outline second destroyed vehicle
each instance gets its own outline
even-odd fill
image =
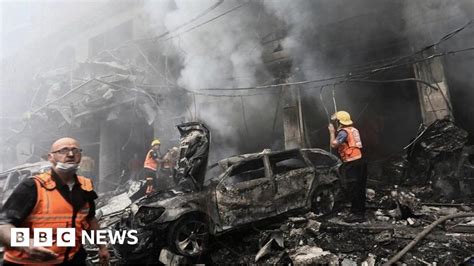
[[[116,253],[121,257],[130,261],[141,260],[145,257],[150,258],[158,253],[160,248],[165,247],[178,254],[190,257],[201,256],[206,250],[211,235],[219,235],[255,222],[282,215],[294,210],[312,211],[318,214],[324,214],[332,211],[339,186],[339,171],[340,161],[333,155],[321,149],[298,149],[274,152],[267,149],[260,153],[235,156],[223,160],[209,169],[202,167],[193,167],[193,163],[202,163],[207,160],[207,154],[209,150],[209,132],[200,126],[188,127],[189,131],[180,130],[183,139],[189,139],[190,134],[199,136],[206,147],[206,154],[201,147],[196,147],[196,151],[200,151],[200,160],[188,160],[181,156],[187,152],[181,152],[176,173],[182,175],[181,179],[186,178],[186,173],[202,177],[207,169],[208,175],[218,169],[221,173],[210,178],[202,186],[198,184],[192,189],[175,189],[143,197],[115,216],[113,228],[117,230],[138,230],[139,243],[133,246],[115,245]],[[183,171],[179,169],[183,165],[197,171]]]

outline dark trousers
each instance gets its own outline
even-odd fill
[[[154,192],[158,189],[158,178],[157,171],[147,168],[144,168],[143,174],[144,178],[147,182],[146,183],[146,192],[144,193],[148,194]]]
[[[344,163],[343,166],[344,171],[346,180],[348,184],[348,189],[350,193],[351,199],[351,212],[355,214],[365,214],[366,191],[367,175],[367,163],[362,159]]]

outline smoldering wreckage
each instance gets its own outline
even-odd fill
[[[357,224],[348,224],[343,221],[347,205],[344,197],[349,186],[339,171],[341,163],[337,157],[322,149],[297,149],[278,152],[266,150],[260,153],[239,155],[222,160],[211,166],[219,169],[220,173],[210,177],[208,182],[195,186],[181,186],[141,198],[126,206],[121,204],[133,191],[124,192],[101,202],[99,212],[101,225],[115,230],[138,229],[141,241],[137,246],[111,246],[117,263],[145,262],[152,264],[158,260],[166,264],[182,263],[255,264],[290,264],[369,265],[400,262],[408,264],[472,264],[474,218],[472,194],[474,171],[472,146],[465,146],[468,133],[448,120],[439,120],[420,131],[407,148],[404,157],[390,159],[384,163],[382,176],[370,177],[367,198],[369,208],[368,221]],[[189,123],[186,130],[181,130],[180,154],[176,171],[177,179],[186,182],[211,171],[206,168],[210,134],[202,124]],[[200,140],[188,138],[192,131],[199,131]]]
[[[349,213],[352,180],[347,180],[341,167],[342,163],[331,151],[315,148],[299,148],[283,150],[264,149],[259,152],[214,159],[209,155],[218,147],[212,145],[217,127],[200,122],[179,123],[190,119],[173,119],[180,137],[171,144],[176,147],[175,167],[160,174],[160,190],[148,195],[144,193],[144,181],[133,178],[99,194],[96,213],[102,228],[117,231],[138,230],[138,245],[109,245],[112,265],[141,264],[294,264],[373,265],[405,264],[410,265],[474,265],[474,146],[468,146],[468,132],[457,125],[451,117],[440,120],[436,110],[426,111],[434,113],[435,119],[421,127],[398,156],[391,156],[370,164],[367,188],[367,221],[348,224],[343,220]],[[25,134],[38,128],[53,132],[71,125],[78,127],[92,121],[91,116],[99,112],[101,120],[114,120],[124,114],[117,106],[133,107],[149,127],[157,116],[173,117],[175,100],[165,100],[145,89],[157,84],[157,65],[150,61],[152,52],[143,53],[137,44],[141,66],[129,62],[128,51],[104,50],[89,60],[70,68],[66,67],[42,72],[35,77],[38,87],[35,96],[40,104],[28,114],[30,124],[17,131]],[[18,166],[0,174],[1,202],[5,201],[16,185],[23,179],[49,169],[50,164],[45,161]],[[271,63],[278,73],[288,71],[288,61],[272,61],[283,53],[277,37],[267,42],[272,51]],[[441,65],[442,64],[415,65],[416,78],[435,82],[435,78],[419,74]],[[406,65],[413,65],[434,55],[434,47],[427,47],[415,56],[430,56],[406,60]],[[183,95],[195,95],[174,85],[167,95],[169,99],[181,99]],[[301,111],[301,101],[298,108],[286,108],[287,120],[308,123],[296,115]],[[89,254],[88,265],[98,265],[97,248],[91,245],[85,247]],[[108,172],[100,186],[124,179],[124,174]],[[104,135],[114,135],[113,127],[104,126]],[[430,85],[429,92],[435,94],[443,90]],[[292,81],[286,76],[276,78],[284,83]],[[247,120],[242,97],[242,119]],[[173,72],[166,59],[166,73]],[[419,98],[428,97],[421,87]],[[333,55],[339,52],[328,49],[327,54]],[[449,34],[440,40],[450,39],[455,34]],[[248,138],[250,130],[245,122],[245,128]],[[320,137],[319,132],[308,132],[314,136]],[[297,98],[289,92],[288,98]],[[58,127],[53,121],[62,121]],[[133,137],[131,133],[125,143]],[[309,147],[324,145],[305,145]]]
[[[130,180],[113,190],[99,194],[97,215],[102,228],[119,231],[133,229],[138,231],[139,244],[135,245],[109,245],[112,265],[137,264],[186,264],[195,263],[230,264],[317,264],[340,265],[372,265],[400,263],[406,264],[447,265],[458,264],[473,265],[474,235],[474,173],[474,146],[467,146],[468,133],[447,118],[421,128],[406,147],[403,156],[392,157],[382,161],[379,173],[369,176],[367,194],[368,213],[366,223],[347,224],[343,220],[348,211],[351,184],[341,171],[341,161],[330,152],[315,148],[275,151],[266,149],[258,153],[236,155],[214,163],[209,161],[211,133],[204,123],[190,122],[176,125],[180,136],[177,146],[176,165],[169,177],[171,181],[154,194],[143,195],[144,181]],[[1,173],[3,203],[21,179],[49,170],[48,161],[20,166]],[[87,245],[89,265],[98,264],[97,249]],[[116,86],[122,79],[107,81],[94,79],[90,81]],[[120,91],[114,91],[114,97],[120,97]]]
[[[139,245],[108,245],[113,255],[111,263],[116,265],[140,263],[151,264],[215,263],[220,264],[289,264],[370,265],[401,262],[411,264],[471,265],[474,246],[474,220],[472,191],[474,186],[473,146],[466,146],[467,133],[449,120],[439,120],[420,131],[406,148],[406,154],[399,158],[391,158],[383,163],[383,175],[370,177],[367,191],[368,219],[364,223],[348,224],[343,221],[348,204],[344,196],[350,186],[340,172],[341,162],[336,156],[322,149],[297,149],[282,151],[265,150],[259,153],[239,155],[224,159],[208,167],[211,133],[203,123],[193,122],[177,125],[181,135],[177,163],[173,176],[175,186],[144,196],[139,191],[142,181],[131,181],[111,192],[100,194],[97,215],[103,228],[120,230],[138,229]],[[29,165],[14,170],[29,175],[44,171],[48,166]],[[95,247],[86,248],[90,255],[88,261],[91,265],[98,262]],[[206,173],[214,176],[204,179]],[[14,171],[6,171],[10,177]]]

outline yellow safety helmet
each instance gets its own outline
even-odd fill
[[[353,124],[353,121],[352,121],[349,113],[345,111],[338,111],[338,112],[332,115],[331,119],[333,120],[337,120],[343,125],[344,125],[348,126]]]
[[[160,145],[161,143],[159,139],[156,139],[152,141],[151,146]]]

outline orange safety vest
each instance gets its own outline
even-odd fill
[[[152,150],[151,150],[147,153],[144,164],[144,168],[146,168],[150,169],[154,171],[156,171],[158,167],[158,165],[157,161],[153,158],[151,154],[154,151]]]
[[[359,132],[356,128],[352,127],[344,127],[340,129],[346,131],[347,135],[347,137],[346,141],[340,144],[338,148],[338,151],[342,161],[344,162],[348,162],[356,160],[362,158],[362,154],[361,150],[362,146],[362,143]]]
[[[21,225],[20,227],[30,227],[30,237],[33,237],[33,228],[53,228],[53,240],[56,239],[56,232],[57,228],[72,228],[73,206],[67,202],[56,188],[56,184],[51,177],[51,173],[47,172],[37,176],[33,177],[35,181],[37,190],[37,201],[35,206],[30,214]],[[45,247],[60,255],[56,258],[48,261],[41,262],[31,259],[28,254],[21,250],[5,247],[4,260],[19,264],[36,264],[40,263],[41,265],[56,264],[63,263],[67,247],[58,247],[55,240],[52,247]],[[70,260],[81,247],[82,230],[87,230],[90,226],[86,218],[89,212],[90,205],[87,202],[77,213],[75,218],[76,240],[75,246],[70,248],[68,257]],[[86,191],[93,191],[92,180],[81,176],[77,177],[82,189]]]

